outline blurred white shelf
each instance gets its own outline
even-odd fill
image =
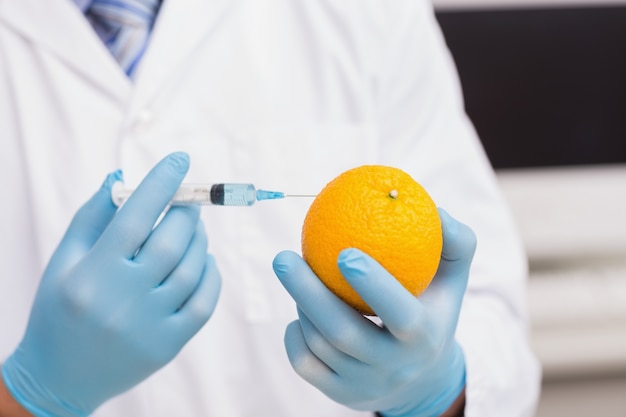
[[[546,378],[556,378],[610,374],[618,372],[626,374],[626,259],[624,264],[616,265],[565,268],[558,270],[531,272],[529,291],[529,308],[532,327],[532,341],[534,349],[543,365]]]
[[[603,267],[592,267],[566,268],[556,271],[531,272],[531,284],[529,288],[529,297],[532,301],[531,310],[531,316],[536,328],[549,330],[557,327],[573,325],[577,327],[595,325],[601,323],[626,325],[626,263],[622,265],[611,265]]]
[[[498,173],[498,177],[518,223],[531,262],[583,262],[589,258],[619,258],[626,255],[626,165],[592,166],[573,168],[551,168],[506,170]]]

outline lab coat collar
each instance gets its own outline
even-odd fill
[[[49,50],[102,90],[106,92],[120,103],[127,103],[132,96],[129,111],[133,112],[149,104],[170,76],[175,76],[184,69],[185,62],[192,56],[199,43],[214,30],[228,11],[242,0],[165,0],[162,5],[151,37],[150,44],[139,65],[132,81],[126,75],[96,34],[72,0],[0,0],[0,20],[5,24],[42,48]]]
[[[98,87],[118,101],[123,101],[127,99],[132,86],[131,82],[95,33],[76,5],[70,0],[9,0],[0,2],[0,19],[5,25],[19,33],[38,47],[49,51],[90,81],[93,85]]]
[[[131,105],[131,112],[138,111],[140,107],[148,106],[170,77],[183,76],[185,67],[200,43],[217,27],[219,23],[240,0],[164,0],[154,26],[148,47],[133,77],[135,82],[135,91]]]

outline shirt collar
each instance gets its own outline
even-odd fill
[[[93,1],[94,0],[73,0],[74,2],[80,10],[84,13],[89,7]]]

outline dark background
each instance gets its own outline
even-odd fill
[[[467,112],[474,123],[495,169],[509,168],[601,164],[626,162],[626,7],[583,7],[579,8],[553,8],[460,11],[438,11],[437,16],[458,68],[465,95]]]

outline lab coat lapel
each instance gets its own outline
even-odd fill
[[[182,76],[186,63],[192,56],[199,43],[208,36],[219,24],[221,19],[225,18],[229,10],[235,6],[241,0],[164,0],[151,37],[150,44],[141,62],[135,77],[136,90],[133,102],[131,107],[136,110],[150,102],[166,82],[169,77]]]
[[[80,11],[71,0],[9,0],[0,2],[0,19],[8,26],[35,44],[37,48],[44,48],[54,54],[77,72],[91,81],[93,85],[112,97],[121,102],[127,99],[132,85],[113,57],[102,43]]]

